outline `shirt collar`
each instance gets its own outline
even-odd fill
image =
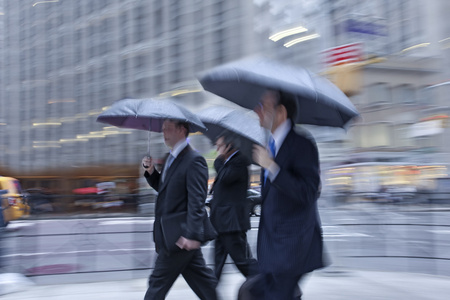
[[[275,152],[276,154],[284,141],[291,128],[291,121],[288,119],[287,119],[277,127],[275,131],[273,132],[272,136],[275,142],[275,146],[276,150]]]
[[[240,150],[236,150],[233,154],[230,155],[224,163],[225,165],[236,153]]]
[[[174,158],[178,158],[177,157],[180,153],[188,144],[186,139],[183,139],[175,144],[173,148],[170,152],[170,153]]]

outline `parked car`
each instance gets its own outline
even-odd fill
[[[249,201],[250,213],[256,216],[260,216],[261,214],[261,193],[258,191],[254,189],[248,189],[247,194],[247,198]]]
[[[16,178],[0,176],[0,189],[4,194],[0,195],[1,199],[1,203],[4,222],[7,223],[13,220],[19,219],[21,217],[29,215],[30,208],[23,196],[21,187],[19,182]]]
[[[247,192],[247,199],[249,207],[250,215],[260,216],[261,212],[261,195],[259,191],[252,189],[248,189]],[[209,214],[210,208],[210,202],[212,199],[212,195],[208,195],[206,199],[205,204],[208,214]]]
[[[27,200],[28,205],[30,206],[30,210],[31,214],[35,214],[53,212],[54,208],[53,203],[54,197],[49,190],[42,188],[32,188],[24,190],[24,194]]]

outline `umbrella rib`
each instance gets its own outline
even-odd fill
[[[235,73],[237,77],[237,81],[240,82],[240,77],[238,72],[235,67],[234,69],[233,67],[233,70]]]
[[[317,88],[310,72],[308,72],[308,74],[312,83],[313,87],[314,87],[313,90],[315,94],[315,102],[318,103],[318,95]]]

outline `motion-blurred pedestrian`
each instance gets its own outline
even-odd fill
[[[250,217],[249,204],[247,200],[247,192],[249,180],[248,167],[250,163],[239,150],[239,141],[232,132],[226,131],[219,136],[216,142],[217,151],[219,155],[214,162],[214,166],[217,174],[212,187],[213,198],[210,203],[211,212],[210,217],[212,223],[218,234],[215,243],[215,275],[219,280],[227,257],[230,255],[239,271],[245,276],[254,275],[257,273],[257,261],[253,258],[250,247],[247,241],[247,232],[250,228]]]
[[[300,299],[302,294],[298,292],[298,283],[304,274],[324,266],[322,252],[323,248],[322,233],[317,207],[317,201],[320,183],[319,168],[319,160],[317,148],[311,137],[302,136],[293,130],[296,111],[296,103],[289,95],[275,91],[269,90],[262,96],[260,104],[254,109],[260,118],[260,125],[270,130],[272,134],[269,144],[269,149],[259,146],[254,147],[253,159],[263,168],[261,176],[262,186],[262,211],[259,226],[257,246],[257,254],[259,266],[261,273],[249,283],[245,283],[241,289],[241,295],[251,295],[252,299]]]
[[[187,141],[189,130],[188,123],[172,120],[165,120],[162,127],[165,143],[171,150],[161,173],[155,170],[152,159],[146,157],[141,161],[145,170],[144,175],[148,182],[158,193],[155,211],[155,218],[153,230],[155,244],[158,255],[156,260],[154,269],[149,279],[149,286],[144,300],[165,299],[166,295],[179,275],[181,274],[198,297],[205,300],[213,300],[217,298],[216,291],[217,280],[212,270],[206,266],[200,246],[205,240],[205,234],[208,230],[207,225],[211,226],[204,205],[207,193],[208,168],[205,159],[190,147]],[[169,228],[163,228],[161,220],[174,215],[180,213],[185,216],[185,227],[176,221],[166,224]],[[172,244],[168,244],[167,234],[181,227],[180,235]]]

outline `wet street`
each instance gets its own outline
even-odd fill
[[[155,257],[155,251],[151,234],[153,219],[149,217],[115,217],[113,218],[22,220],[10,224],[4,238],[3,261],[9,271],[42,278],[54,274],[75,274],[94,277],[98,275],[127,273],[138,277],[148,273],[148,269],[152,268]],[[332,269],[351,268],[363,270],[417,272],[438,275],[450,275],[450,213],[445,207],[411,206],[402,206],[386,204],[357,203],[338,207],[320,207],[327,256],[332,260]],[[248,233],[249,242],[256,256],[256,245],[258,217],[251,217],[252,229]],[[213,242],[203,247],[203,251],[208,264],[212,264]],[[231,264],[225,268],[235,268]]]

